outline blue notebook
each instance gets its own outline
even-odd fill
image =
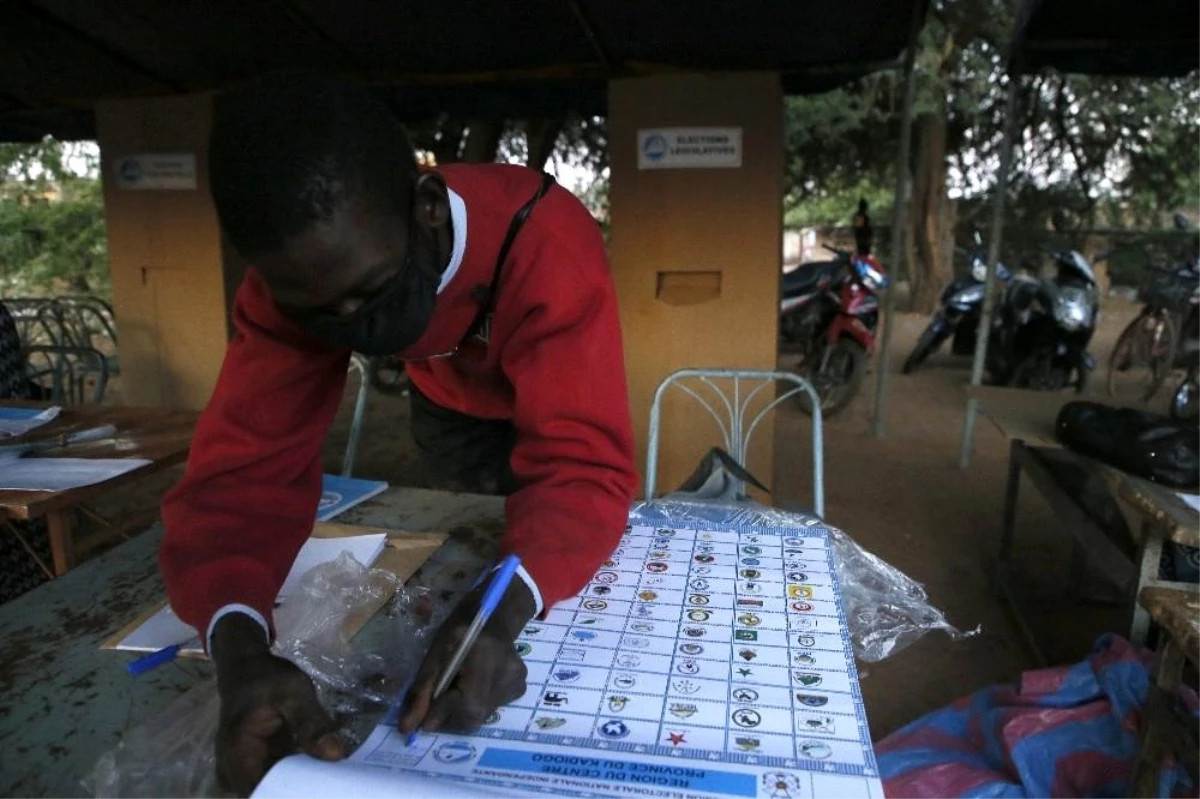
[[[372,481],[325,474],[322,483],[322,494],[317,511],[316,521],[327,521],[347,510],[379,494],[388,488],[387,481]]]

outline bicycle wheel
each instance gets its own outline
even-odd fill
[[[1132,403],[1147,402],[1153,398],[1170,372],[1177,338],[1176,326],[1166,311],[1157,310],[1137,316],[1120,335],[1109,359],[1107,379],[1107,389],[1109,396],[1121,402]]]

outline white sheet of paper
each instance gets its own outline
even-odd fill
[[[1188,505],[1198,512],[1200,512],[1200,495],[1196,495],[1177,492],[1177,495]]]
[[[350,761],[343,761],[333,764],[320,761],[305,755],[294,755],[278,763],[266,776],[251,795],[252,799],[283,799],[300,796],[315,796],[352,799],[394,799],[400,795],[418,797],[425,799],[485,799],[515,795],[477,785],[469,785],[408,773],[399,778],[394,772]]]
[[[120,459],[39,458],[0,459],[0,490],[61,491],[106,481],[151,463],[149,460],[132,458]]]
[[[186,641],[192,638],[197,639],[183,649],[184,652],[195,653],[202,652],[203,648],[199,641],[198,634],[195,629],[179,620],[170,607],[166,606],[162,608],[120,642],[116,648],[120,650],[147,652],[155,652],[162,648]]]
[[[61,408],[54,406],[30,416],[25,409],[7,408],[0,407],[0,440],[21,435],[49,422],[58,416]]]
[[[281,599],[293,593],[300,579],[314,567],[334,561],[344,552],[348,552],[356,561],[366,566],[372,565],[382,552],[386,544],[386,534],[376,534],[337,538],[310,538],[301,549],[279,593]]]
[[[348,552],[360,563],[369,568],[386,547],[386,534],[371,534],[360,536],[322,539],[310,538],[302,548],[279,594],[279,600],[284,601],[295,588],[301,578],[313,568],[334,561],[344,552]],[[151,652],[195,638],[191,645],[184,647],[183,652],[198,653],[204,651],[196,630],[179,619],[168,605],[161,609],[126,637],[115,648],[119,650]]]

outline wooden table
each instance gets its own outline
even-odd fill
[[[1187,590],[1154,587],[1146,588],[1139,594],[1138,603],[1149,615],[1162,632],[1157,649],[1157,660],[1153,681],[1149,687],[1138,757],[1132,781],[1131,796],[1157,796],[1159,777],[1164,757],[1172,752],[1185,766],[1194,783],[1200,770],[1200,733],[1195,716],[1182,706],[1178,696],[1183,679],[1184,664],[1189,661],[1193,667],[1200,666],[1200,593],[1194,586]]]
[[[1031,616],[1021,592],[1013,587],[1012,560],[1022,472],[1047,500],[1064,528],[1075,541],[1067,582],[1069,593],[1077,595],[1085,564],[1090,562],[1126,597],[1132,612],[1129,640],[1140,645],[1145,641],[1150,621],[1149,613],[1134,600],[1143,587],[1156,585],[1179,586],[1157,578],[1164,541],[1200,547],[1200,516],[1172,490],[1061,447],[1055,435],[1055,421],[1062,406],[1076,398],[1072,395],[985,387],[970,390],[980,403],[980,410],[1011,443],[1000,552],[994,575],[994,587],[1010,604],[1025,635],[1039,658],[1043,657],[1026,620]]]
[[[124,668],[137,654],[99,649],[107,638],[165,596],[155,555],[162,538],[161,526],[156,527],[80,565],[62,578],[44,584],[0,607],[0,740],[6,748],[0,772],[0,796],[88,796],[81,781],[90,772],[100,755],[116,746],[123,732],[161,714],[174,699],[213,676],[210,662],[193,660],[164,666],[133,679]],[[407,584],[431,588],[434,602],[447,604],[467,590],[494,550],[503,529],[503,498],[408,489],[392,489],[340,515],[337,521],[399,530],[450,533],[450,539],[414,574]],[[387,625],[396,621],[379,613],[354,640],[369,651]]]
[[[76,458],[136,458],[150,460],[148,464],[109,480],[65,491],[0,491],[0,519],[30,520],[44,517],[47,521],[55,574],[60,576],[75,566],[77,556],[100,541],[91,541],[80,547],[74,538],[74,510],[82,503],[108,492],[115,487],[137,481],[184,461],[188,453],[198,413],[184,410],[83,405],[64,406],[58,418],[18,439],[6,443],[40,439],[111,424],[117,429],[113,436],[55,451],[54,455]],[[7,401],[6,404],[30,407],[49,407],[48,403],[17,402]]]

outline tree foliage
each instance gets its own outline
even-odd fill
[[[1200,194],[1200,88],[1196,74],[1180,79],[1112,78],[1049,73],[1025,77],[1020,85],[1017,107],[1018,135],[1009,187],[1008,223],[1012,228],[1045,229],[1055,208],[1068,208],[1084,226],[1112,228],[1161,228],[1175,209],[1196,207]],[[948,265],[924,263],[923,257],[949,258],[935,247],[936,221],[957,218],[960,231],[986,222],[996,181],[1008,83],[1004,55],[1012,25],[1011,4],[1002,0],[934,0],[917,55],[912,172],[946,165],[939,191],[954,205],[953,213],[914,196],[909,241],[910,269],[934,276]],[[784,208],[789,224],[845,224],[859,195],[874,198],[875,218],[885,223],[894,186],[903,87],[898,72],[878,73],[824,95],[787,99],[787,188]],[[912,174],[914,190],[922,185],[921,175]],[[926,148],[945,146],[939,155]]]
[[[95,145],[46,140],[33,144],[0,144],[0,288],[4,295],[93,294],[107,298],[111,295],[102,194]],[[593,210],[602,225],[607,226],[608,148],[603,118],[569,116],[564,118],[476,122],[442,117],[409,127],[414,144],[434,164],[470,160],[497,160],[542,167],[551,160],[597,174],[598,179],[589,185],[571,186]]]
[[[48,139],[34,144],[0,144],[0,279],[7,295],[70,293],[107,296],[111,294],[102,196],[95,149]]]

